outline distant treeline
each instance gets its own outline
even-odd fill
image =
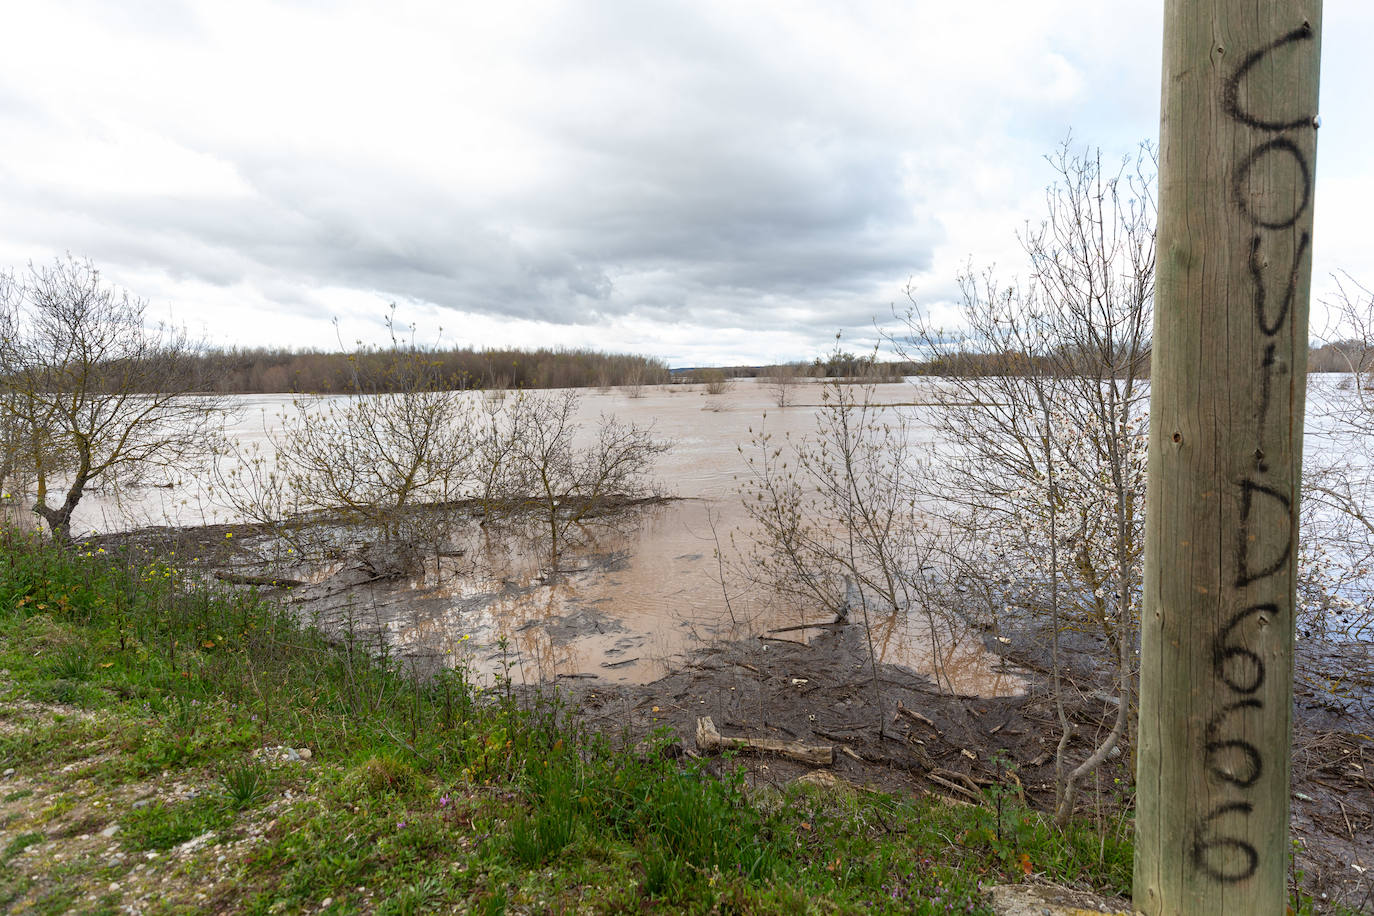
[[[1367,371],[1370,365],[1372,355],[1364,343],[1359,341],[1342,341],[1313,348],[1309,351],[1308,372],[1336,372]]]
[[[1008,376],[1027,375],[1035,365],[1034,359],[1026,354],[1013,352],[999,353],[958,352],[953,354],[918,362],[900,362],[887,364],[893,373],[908,376]],[[1314,373],[1347,372],[1367,364],[1370,358],[1363,345],[1357,342],[1338,342],[1309,349],[1308,371]],[[1149,353],[1146,353],[1137,371],[1139,377],[1148,378],[1150,371]],[[1062,356],[1055,363],[1062,365],[1065,361]],[[1066,361],[1072,366],[1072,356]]]
[[[800,361],[781,365],[725,367],[719,370],[732,378],[775,377],[783,373],[797,377],[890,380],[913,376],[965,377],[988,376],[1026,376],[1037,368],[1047,371],[1066,362],[1062,354],[1055,360],[1040,360],[1020,352],[991,352],[959,351],[924,360],[880,361],[871,356],[858,356],[848,353],[833,354],[809,362]],[[1348,372],[1355,368],[1368,368],[1374,358],[1360,343],[1351,341],[1328,344],[1309,349],[1308,372]],[[1137,369],[1138,378],[1149,377],[1150,362],[1148,352]],[[673,374],[692,380],[702,369],[674,369]]]
[[[611,354],[588,350],[466,349],[424,351],[425,360],[435,369],[430,375],[452,388],[544,388],[646,386],[679,381],[701,381],[702,368],[669,369],[661,359],[625,354]],[[387,369],[398,357],[393,350],[373,350],[354,354],[280,348],[235,348],[209,350],[179,357],[190,364],[193,390],[221,393],[345,393],[355,390],[355,377],[369,378],[369,389],[388,376]],[[1022,353],[982,353],[965,351],[920,361],[886,361],[841,352],[812,360],[765,366],[733,366],[710,370],[731,378],[775,377],[864,379],[890,382],[905,376],[997,376],[1029,374],[1034,362]],[[1354,343],[1333,343],[1309,350],[1309,372],[1342,372],[1361,365],[1362,348]],[[1139,376],[1149,377],[1148,356]]]
[[[538,350],[490,349],[465,349],[423,351],[426,362],[434,368],[432,374],[450,388],[550,388],[661,385],[670,381],[667,365],[659,359],[623,354],[610,354],[581,349]],[[344,393],[354,390],[354,379],[360,375],[371,380],[387,378],[386,367],[396,361],[398,354],[386,349],[351,354],[279,348],[234,348],[203,351],[192,358],[197,390],[224,393]]]

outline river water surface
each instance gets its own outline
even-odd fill
[[[644,683],[662,676],[689,652],[718,640],[766,635],[772,629],[833,620],[831,610],[781,601],[748,582],[753,525],[742,507],[737,486],[747,471],[742,451],[765,426],[777,439],[814,432],[822,387],[813,381],[794,386],[790,405],[780,409],[765,381],[741,380],[723,394],[709,395],[698,385],[645,387],[638,398],[618,390],[582,390],[578,418],[590,429],[604,413],[653,427],[656,436],[673,442],[655,465],[654,477],[671,501],[635,510],[625,524],[596,533],[594,541],[563,562],[572,569],[549,579],[541,578],[536,550],[491,543],[474,534],[463,555],[411,585],[419,601],[385,602],[378,621],[398,649],[414,653],[436,653],[487,676],[507,670],[517,683],[592,676],[616,682]],[[940,670],[942,682],[962,693],[990,695],[1017,692],[1023,683],[983,648],[981,636],[942,621],[934,639],[921,612],[873,620],[874,649],[882,661],[929,673]],[[148,492],[137,504],[116,506],[96,498],[83,505],[74,530],[106,530],[152,524],[186,525],[240,521],[188,487]],[[266,443],[292,398],[284,396],[246,396],[233,434],[242,443]],[[887,410],[912,412],[920,397],[919,382],[876,385],[873,398]],[[816,631],[791,631],[775,638],[806,640]],[[918,441],[929,433],[917,422],[912,435]]]

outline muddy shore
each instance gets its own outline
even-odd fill
[[[985,803],[989,788],[1000,786],[1043,811],[1054,808],[1055,748],[1061,730],[1047,668],[1046,633],[1029,621],[1012,621],[982,635],[984,646],[1025,690],[1011,696],[959,696],[938,688],[930,677],[871,660],[865,632],[858,624],[833,624],[711,644],[676,660],[666,676],[645,684],[613,683],[593,670],[519,688],[530,693],[557,690],[581,722],[618,740],[636,744],[653,735],[668,735],[671,753],[697,754],[695,735],[700,717],[709,716],[723,735],[832,747],[834,762],[823,769],[846,783],[896,793],[936,794],[955,803]],[[1374,648],[1367,644],[1300,643],[1295,692],[1292,791],[1293,862],[1314,898],[1364,912],[1374,911]],[[205,573],[277,593],[302,616],[326,630],[381,644],[389,637],[383,624],[370,629],[348,609],[390,607],[423,616],[426,604],[453,600],[414,589],[407,556],[390,551],[353,552],[313,582],[303,568],[262,564],[253,539],[269,535],[241,526],[212,526],[198,529],[159,529],[103,539],[196,556]],[[1108,674],[1092,666],[1093,651],[1069,652],[1064,709],[1075,729],[1068,756],[1082,759],[1109,730],[1117,711]],[[1132,801],[1130,759],[1117,753],[1079,791],[1078,813],[1109,826],[1129,817]],[[815,769],[782,756],[745,754],[738,757],[755,783],[782,784]],[[594,609],[556,622],[548,637],[554,642],[578,638],[594,627],[615,633],[614,611]],[[411,647],[403,657],[418,675],[451,661],[442,651]],[[380,622],[396,615],[374,614],[369,619]]]

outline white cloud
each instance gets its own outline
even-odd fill
[[[107,275],[229,342],[335,345],[332,315],[354,334],[377,335],[382,305],[392,299],[483,344],[585,344],[643,351],[696,363],[815,355],[839,328],[857,341],[911,280],[936,304],[968,258],[1017,268],[1016,228],[1039,215],[1050,168],[1040,159],[1068,134],[1119,153],[1157,132],[1161,24],[1157,4],[1105,4],[1074,0],[937,4],[879,0],[840,5],[815,2],[421,2],[89,2],[25,3],[7,17],[8,51],[0,60],[0,259],[11,264],[68,251],[93,258]],[[1359,206],[1325,203],[1326,187],[1364,188],[1367,132],[1351,82],[1365,51],[1344,15],[1368,32],[1370,15],[1328,4],[1326,53],[1345,80],[1324,90],[1323,116],[1350,126],[1324,130],[1315,273],[1335,263],[1372,276],[1371,256],[1357,246]]]

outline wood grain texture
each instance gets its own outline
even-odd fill
[[[1161,118],[1160,200],[1142,630],[1135,907],[1145,914],[1281,914],[1285,911],[1296,554],[1307,345],[1321,17],[1321,0],[1166,0]]]

